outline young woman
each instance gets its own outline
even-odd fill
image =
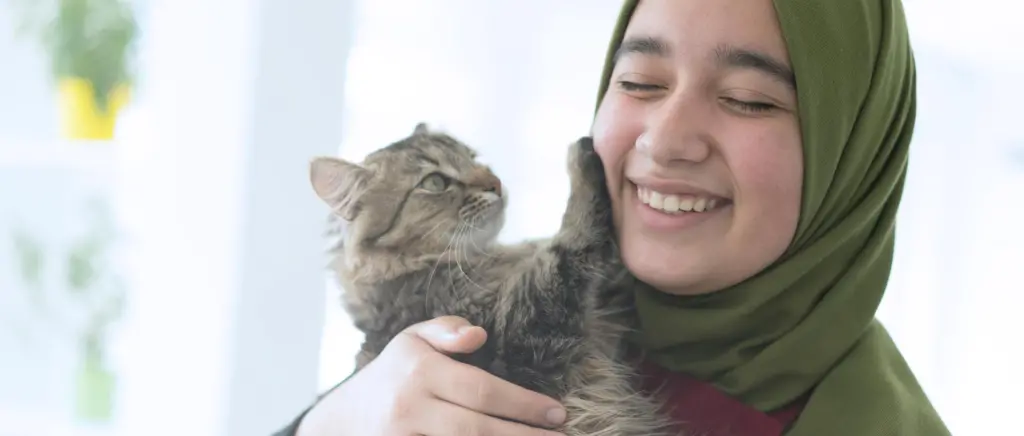
[[[646,354],[645,381],[660,386],[675,415],[695,434],[761,436],[949,435],[884,328],[874,318],[892,266],[895,218],[903,185],[915,115],[915,67],[900,0],[627,0],[609,52],[592,136],[605,163],[623,257],[631,272],[649,286],[635,291],[642,330],[635,343]],[[284,433],[305,436],[450,435],[543,436],[565,416],[558,403],[446,358],[447,353],[469,352],[482,344],[486,333],[460,319],[443,318],[411,327],[367,368],[332,391]]]

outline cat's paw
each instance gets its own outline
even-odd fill
[[[592,138],[584,137],[574,143],[569,149],[568,159],[570,180],[570,195],[560,234],[575,246],[592,248],[598,245],[602,246],[612,239],[611,203],[602,160],[595,150]]]
[[[599,155],[595,150],[592,138],[588,137],[582,137],[571,146],[569,151],[568,162],[570,177],[573,181],[574,188],[586,186],[590,186],[599,188],[604,186],[606,182],[603,164]]]

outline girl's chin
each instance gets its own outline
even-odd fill
[[[702,274],[697,273],[699,265],[690,264],[678,261],[679,257],[672,256],[665,256],[659,253],[640,253],[624,248],[623,253],[623,258],[625,265],[632,275],[641,281],[664,293],[675,295],[697,295],[715,291],[708,284],[706,280],[701,280]]]

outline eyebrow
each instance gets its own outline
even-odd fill
[[[639,54],[658,57],[668,57],[671,53],[671,47],[667,42],[659,38],[647,36],[636,36],[623,39],[613,58],[616,63],[620,58],[630,54]]]
[[[795,75],[790,67],[784,63],[765,53],[753,50],[745,49],[727,45],[722,45],[715,49],[715,58],[722,65],[732,68],[743,68],[756,70],[769,75],[793,89],[796,90],[796,82]]]
[[[721,45],[715,49],[715,59],[720,65],[731,68],[752,69],[764,73],[785,84],[795,90],[796,86],[795,74],[787,64],[765,53],[759,51],[739,48],[731,45]],[[624,39],[614,55],[614,62],[627,55],[638,54],[662,58],[670,57],[672,50],[671,45],[663,39],[650,36],[635,36]]]

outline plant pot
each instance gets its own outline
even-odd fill
[[[63,138],[71,140],[112,140],[119,111],[127,104],[130,94],[129,87],[125,85],[118,85],[108,94],[107,107],[102,109],[97,107],[94,88],[88,80],[73,77],[69,77],[58,80],[58,93],[60,124],[60,131]]]
[[[115,377],[97,353],[90,353],[86,352],[80,364],[76,376],[75,409],[75,415],[78,421],[92,423],[106,423],[110,421],[113,414],[113,402],[115,383]]]

